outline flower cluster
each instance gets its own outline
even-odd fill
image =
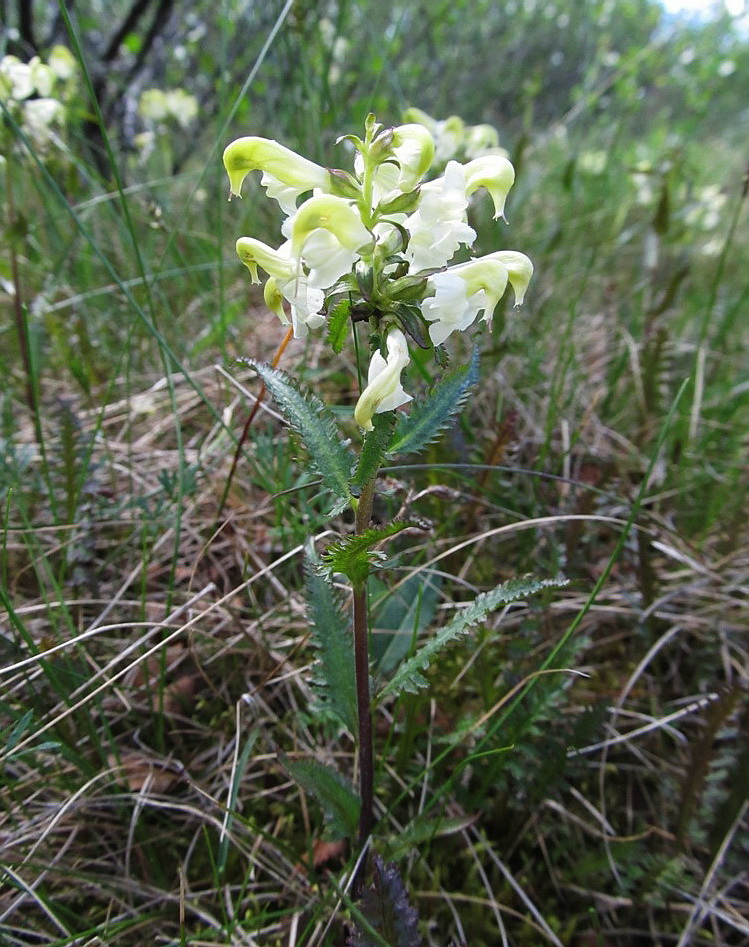
[[[64,123],[66,114],[65,103],[74,96],[77,74],[77,63],[67,47],[59,45],[52,48],[46,64],[38,57],[34,57],[28,62],[23,62],[13,55],[7,55],[0,60],[0,101],[39,151],[43,151],[51,144],[62,145],[54,130]]]
[[[396,409],[412,399],[402,388],[401,373],[410,361],[407,339],[423,348],[442,345],[454,331],[467,329],[480,317],[488,323],[509,282],[520,306],[533,271],[529,258],[515,251],[501,251],[449,265],[461,247],[470,248],[477,236],[466,218],[469,199],[479,188],[487,191],[493,203],[495,219],[503,216],[506,197],[514,181],[514,170],[505,155],[491,152],[461,163],[449,160],[441,177],[424,181],[435,156],[435,139],[424,125],[415,121],[394,128],[382,127],[369,115],[363,140],[353,135],[342,138],[355,148],[354,173],[321,167],[275,141],[257,137],[242,137],[225,148],[224,162],[230,181],[230,196],[239,196],[247,174],[261,170],[261,184],[287,216],[280,230],[285,240],[277,249],[249,236],[237,240],[237,253],[250,272],[253,282],[259,282],[258,269],[268,274],[263,293],[269,308],[287,325],[287,305],[296,338],[324,325],[332,312],[344,310],[353,321],[369,320],[376,342],[366,384],[354,412],[362,429],[371,431],[373,414]]]

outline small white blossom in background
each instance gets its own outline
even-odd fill
[[[446,164],[452,160],[466,161],[486,155],[499,155],[505,158],[509,157],[508,152],[500,147],[498,130],[489,124],[468,125],[458,116],[454,115],[439,121],[416,107],[410,107],[404,111],[404,120],[422,125],[429,131],[435,142],[433,169],[439,171],[445,168]]]
[[[718,227],[722,218],[722,212],[727,202],[726,194],[722,192],[720,186],[711,184],[698,189],[691,204],[687,209],[685,215],[685,222],[688,226],[704,231],[712,231]]]
[[[596,150],[582,152],[579,156],[577,163],[579,170],[584,173],[594,176],[598,176],[604,173],[607,162],[607,155],[606,151]]]
[[[353,414],[362,430],[372,430],[372,416],[400,408],[411,400],[400,379],[410,362],[409,345],[440,346],[456,331],[466,331],[479,318],[488,323],[508,284],[514,290],[516,306],[521,304],[533,272],[532,262],[521,252],[501,250],[453,265],[453,257],[462,248],[469,252],[477,236],[467,217],[470,198],[484,189],[492,201],[495,219],[503,217],[506,198],[514,180],[514,168],[497,144],[496,132],[488,126],[467,127],[458,119],[434,127],[437,134],[459,145],[465,160],[448,159],[441,176],[426,181],[440,145],[421,113],[411,110],[414,121],[388,129],[367,118],[365,140],[352,135],[344,137],[356,150],[352,171],[324,168],[272,140],[251,136],[237,139],[225,149],[223,160],[230,182],[230,196],[240,196],[244,180],[252,171],[261,171],[261,184],[286,216],[281,226],[282,241],[276,249],[249,235],[237,239],[236,250],[254,282],[260,282],[259,270],[265,272],[264,299],[283,324],[291,323],[296,339],[323,328],[334,309],[353,321],[368,321],[374,343],[365,386]]]
[[[186,129],[198,117],[198,103],[196,98],[182,89],[176,89],[164,91],[157,89],[144,90],[140,97],[138,107],[138,114],[151,129],[161,129],[175,122],[181,129]]]
[[[44,153],[52,146],[64,148],[58,133],[65,125],[66,113],[65,103],[74,97],[77,84],[77,63],[71,52],[64,46],[54,46],[50,54],[48,63],[44,63],[38,56],[24,63],[17,57],[8,54],[0,60],[0,100],[38,152]]]

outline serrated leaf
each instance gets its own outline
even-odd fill
[[[318,652],[318,661],[312,683],[319,705],[333,714],[354,735],[357,731],[357,701],[355,681],[353,639],[349,620],[345,615],[341,602],[329,580],[319,573],[319,561],[314,555],[314,550],[310,547],[305,561],[308,615],[315,645]]]
[[[276,401],[284,417],[292,428],[300,437],[309,454],[313,466],[322,478],[324,484],[340,498],[347,501],[350,497],[348,482],[355,460],[353,453],[344,444],[332,414],[319,397],[302,387],[286,373],[249,358],[244,362],[254,368]]]
[[[375,477],[380,467],[391,442],[396,421],[395,412],[387,411],[373,416],[373,430],[368,432],[365,437],[351,486],[361,488]]]
[[[335,770],[313,759],[301,760],[291,760],[284,754],[280,754],[279,758],[284,768],[303,790],[316,799],[322,807],[331,836],[341,838],[355,838],[357,833],[361,800],[347,779]]]
[[[447,426],[450,419],[460,411],[470,390],[478,379],[478,356],[476,351],[470,363],[458,366],[446,374],[425,400],[413,404],[409,415],[400,415],[398,424],[388,452],[389,456],[405,453],[417,453],[437,439]]]
[[[330,545],[323,554],[324,567],[331,573],[340,573],[346,575],[354,585],[359,585],[366,581],[372,566],[376,564],[378,559],[384,558],[384,553],[374,550],[374,546],[407,528],[422,528],[414,521],[394,521],[384,526],[373,527],[361,533],[351,535]]]
[[[355,930],[353,938],[350,942],[355,947],[380,947],[383,943],[393,947],[421,947],[422,941],[418,931],[418,914],[409,901],[405,885],[396,866],[390,863],[385,863],[377,853],[373,853],[373,882],[365,892],[360,904],[361,917],[367,925],[354,913]],[[376,938],[371,934],[369,928],[376,933]]]
[[[339,355],[344,346],[348,332],[349,324],[349,318],[351,310],[351,303],[349,299],[342,299],[336,305],[330,314],[328,325],[328,331],[326,337],[326,341],[330,343],[335,353]]]
[[[453,641],[467,633],[470,628],[481,621],[500,605],[519,600],[546,588],[558,588],[567,584],[564,579],[542,580],[531,577],[523,577],[505,582],[489,592],[480,594],[471,605],[459,612],[451,622],[437,633],[410,658],[403,663],[389,682],[383,687],[378,696],[378,700],[399,694],[404,691],[417,694],[419,689],[427,686],[427,682],[421,671],[426,670],[437,654]]]

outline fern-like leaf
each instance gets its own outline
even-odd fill
[[[346,501],[351,498],[348,483],[355,459],[353,454],[341,440],[341,436],[332,414],[319,397],[302,387],[286,373],[250,359],[245,362],[254,368],[276,401],[283,415],[292,428],[300,437],[309,454],[313,466],[322,478],[324,484],[342,500]]]
[[[450,623],[438,632],[410,658],[404,662],[392,678],[383,688],[378,696],[378,700],[405,692],[418,693],[418,689],[428,685],[421,671],[425,670],[440,651],[456,639],[464,635],[474,625],[480,622],[500,605],[506,604],[526,597],[545,588],[558,588],[566,584],[566,580],[561,579],[549,580],[540,580],[529,576],[510,580],[490,591],[479,595],[473,603],[456,615]]]
[[[340,601],[329,579],[319,573],[319,561],[310,545],[305,564],[308,614],[318,658],[312,685],[321,708],[332,713],[354,735],[357,731],[357,702],[355,682],[353,641],[349,620],[345,615]]]
[[[417,453],[436,440],[446,428],[451,418],[460,411],[470,390],[478,381],[478,356],[475,352],[470,363],[458,366],[447,373],[424,401],[416,402],[408,415],[401,415],[392,441],[387,452],[389,456],[406,453]]]

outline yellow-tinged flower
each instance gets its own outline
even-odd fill
[[[330,175],[327,170],[273,140],[252,136],[236,139],[224,151],[223,160],[230,182],[230,196],[241,196],[241,187],[248,173],[254,170],[260,170],[264,173],[261,182],[268,190],[269,194],[277,199],[285,211],[294,212],[296,199],[300,194],[315,188],[329,190],[331,185]]]
[[[428,277],[427,284],[433,291],[433,295],[426,297],[421,306],[423,316],[430,323],[429,332],[433,345],[441,345],[455,330],[465,330],[472,325],[479,313],[483,311],[485,321],[490,320],[497,304],[506,289],[509,275],[507,267],[501,262],[484,256],[449,268]]]
[[[504,217],[504,209],[507,196],[514,182],[515,174],[513,166],[507,158],[497,154],[487,154],[469,161],[464,167],[466,187],[466,194],[470,195],[482,186],[488,191],[494,204],[494,218]]]
[[[291,239],[291,255],[302,261],[309,269],[310,286],[329,288],[344,274],[350,272],[354,264],[360,257],[359,251],[374,240],[372,235],[364,225],[357,209],[345,199],[327,194],[319,194],[305,201],[284,226],[283,233]]]
[[[406,339],[401,329],[392,328],[387,335],[387,358],[383,357],[379,350],[373,354],[368,371],[368,383],[357,403],[354,413],[355,419],[361,428],[367,431],[373,430],[372,418],[374,414],[396,409],[413,399],[402,388],[400,377],[402,371],[410,361]]]
[[[465,156],[470,159],[481,156],[487,153],[498,154],[499,146],[499,136],[496,128],[488,124],[480,124],[473,126],[467,126],[465,136]]]
[[[236,250],[240,259],[249,269],[253,283],[260,282],[257,269],[259,265],[268,275],[281,279],[289,279],[297,273],[298,265],[286,255],[259,240],[249,237],[240,237],[236,243]]]
[[[524,254],[517,251],[504,250],[491,253],[481,259],[498,261],[507,268],[510,285],[512,286],[515,297],[515,307],[522,305],[526,292],[534,271],[533,262]]]

